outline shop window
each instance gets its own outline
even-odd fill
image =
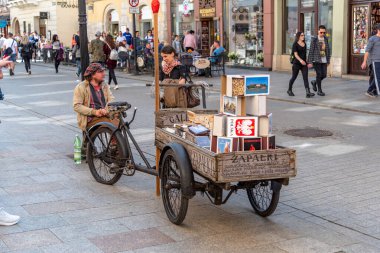
[[[286,54],[290,54],[291,52],[292,46],[294,42],[295,36],[298,30],[298,0],[285,0],[284,17],[284,41],[283,46],[284,44],[283,53]]]
[[[318,11],[318,24],[321,25],[325,25],[326,27],[326,36],[327,36],[329,40],[330,48],[332,48],[332,44],[333,26],[333,0],[319,0]]]
[[[228,52],[237,54],[238,59],[236,60],[237,64],[254,67],[262,67],[263,65],[264,34],[263,27],[263,1],[259,0],[242,0],[238,1],[230,1],[229,7],[230,22],[229,22],[232,32],[229,37],[229,44]]]
[[[353,33],[352,32],[353,39],[352,37],[353,44],[352,53],[355,54],[364,54],[368,39],[368,13],[369,9],[367,5],[365,6],[354,6],[352,9],[352,13],[353,17],[352,21]]]
[[[172,35],[177,35],[184,36],[186,31],[192,30],[196,30],[194,28],[194,4],[192,0],[171,0],[171,18]]]

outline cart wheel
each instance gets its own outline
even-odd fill
[[[121,142],[122,138],[120,133],[116,132],[114,136],[115,140],[115,147],[113,151],[110,147],[107,151],[107,146],[112,134],[112,130],[108,128],[104,127],[100,127],[94,131],[91,137],[94,147],[88,142],[87,155],[87,160],[91,173],[97,182],[108,185],[113,185],[119,180],[122,175],[123,170],[118,168],[119,166],[115,164],[117,160],[121,157]],[[112,166],[115,166],[114,172]],[[101,155],[105,154],[105,156]]]
[[[181,188],[180,180],[181,176],[181,172],[173,150],[169,149],[164,155],[162,165],[161,187],[162,197],[163,202],[166,213],[170,221],[175,224],[178,225],[182,223],[186,216],[188,207],[188,199],[183,196]]]
[[[276,190],[272,187],[274,183],[271,181],[260,181],[255,187],[247,189],[248,198],[252,206],[256,213],[263,217],[266,217],[272,214],[275,210],[279,201],[280,193],[280,188]]]

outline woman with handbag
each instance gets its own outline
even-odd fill
[[[312,65],[307,63],[307,50],[305,40],[305,36],[303,32],[297,32],[296,35],[294,43],[292,49],[292,55],[291,62],[293,66],[292,67],[292,76],[289,82],[289,85],[287,93],[290,96],[294,96],[294,94],[292,90],[294,82],[297,78],[299,71],[301,71],[303,77],[304,85],[306,92],[306,98],[310,98],[314,96],[315,94],[311,92],[310,93],[310,89],[308,79],[308,68],[312,66]]]
[[[112,37],[109,33],[106,37],[104,46],[103,47],[104,54],[106,55],[106,64],[109,71],[109,77],[108,86],[109,84],[110,86],[113,79],[115,85],[114,89],[116,90],[119,88],[115,73],[115,69],[117,65],[118,54],[117,51],[116,45]]]
[[[33,45],[32,44],[29,40],[29,37],[26,35],[24,35],[21,40],[21,55],[25,65],[26,73],[31,74],[31,61],[33,49]]]
[[[64,52],[60,41],[57,34],[55,34],[54,33],[52,41],[53,40],[52,44],[53,54],[55,65],[55,69],[57,74],[58,73],[58,69],[61,61],[63,60],[63,56]]]
[[[180,87],[186,84],[186,71],[179,61],[176,58],[176,52],[174,48],[169,45],[165,45],[161,51],[162,63],[160,67],[160,73],[159,80],[164,84],[178,84],[178,87],[172,86],[164,87],[164,97],[160,100],[164,103],[164,107],[169,108],[179,107],[186,108],[191,108],[199,105],[200,103],[199,95],[198,90],[194,87]]]
[[[186,83],[186,79],[185,72],[182,65],[181,64],[176,58],[176,51],[172,46],[168,45],[164,46],[161,50],[162,62],[160,69],[160,81],[162,81],[166,79],[171,79],[178,80],[178,84],[184,84]]]

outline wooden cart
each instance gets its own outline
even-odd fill
[[[282,185],[287,185],[290,177],[296,177],[296,150],[280,147],[270,150],[236,152],[217,154],[207,149],[198,146],[194,143],[166,130],[167,127],[173,127],[173,124],[180,123],[187,121],[187,109],[169,109],[156,112],[155,146],[161,151],[159,162],[159,175],[161,182],[161,190],[164,206],[169,220],[176,224],[182,223],[187,213],[188,200],[195,196],[197,192],[204,193],[214,205],[220,205],[226,203],[232,193],[240,189],[246,189],[249,200],[256,213],[264,217],[272,214],[276,209]],[[224,191],[228,194],[223,197]],[[206,113],[208,111],[199,111]]]

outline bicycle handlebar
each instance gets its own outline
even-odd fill
[[[137,106],[136,108],[135,106],[133,116],[131,120],[131,121],[128,122],[128,125],[131,125],[135,118],[137,110]]]

